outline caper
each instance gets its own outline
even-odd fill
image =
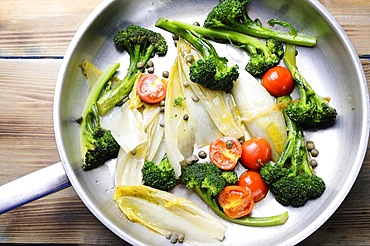
[[[154,67],[149,67],[147,70],[147,72],[152,74],[153,72],[154,74]]]
[[[315,168],[318,164],[318,163],[315,159],[311,159],[309,163],[311,167]]]
[[[233,148],[234,143],[233,142],[232,140],[227,140],[226,143],[226,147],[229,149]]]
[[[313,141],[307,141],[306,144],[307,150],[310,151],[314,149],[315,149],[315,145]]]
[[[198,154],[199,158],[204,159],[207,157],[207,153],[204,151],[202,150],[198,152]]]
[[[199,100],[200,100],[198,96],[194,95],[192,95],[191,98],[194,102],[199,102]]]
[[[317,157],[319,155],[319,151],[315,148],[316,149],[312,149],[310,152],[312,157]]]
[[[168,78],[169,76],[169,72],[168,71],[164,71],[163,70],[162,75],[164,78]]]

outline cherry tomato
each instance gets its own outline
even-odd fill
[[[252,138],[243,142],[242,147],[242,152],[240,160],[243,165],[249,169],[258,171],[262,166],[264,164],[269,161],[270,161],[272,153],[272,151],[270,145],[266,140],[262,138],[256,137],[257,138]]]
[[[152,74],[142,74],[142,75],[139,79],[137,87],[137,92],[139,96],[144,102],[151,103],[157,103],[163,100],[166,96],[167,84],[164,80],[157,77],[156,75]]]
[[[270,94],[277,97],[278,96],[282,96],[290,94],[293,91],[294,87],[294,81],[292,77],[291,72],[287,68],[280,66],[276,66],[271,68],[262,76],[262,84]]]
[[[246,170],[248,171],[243,172],[241,176],[239,178],[238,184],[239,186],[249,188],[253,194],[254,202],[257,202],[263,199],[267,194],[269,190],[268,186],[262,179],[259,172],[250,170]]]
[[[221,169],[226,170],[232,170],[236,165],[242,153],[242,147],[239,141],[236,139],[232,137],[221,137],[212,142],[210,146],[209,153],[210,158],[211,162]]]
[[[218,204],[222,207],[224,212],[228,217],[233,218],[239,218],[248,215],[252,210],[254,206],[254,202],[252,193],[249,188],[247,188],[235,185],[230,185],[232,186],[227,186],[222,190],[218,196]]]

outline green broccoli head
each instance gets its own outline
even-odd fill
[[[219,4],[214,7],[208,14],[204,22],[204,27],[222,27],[224,24],[229,25],[235,23],[237,19],[243,17],[244,13],[244,7],[249,4],[250,1],[227,0],[224,0],[219,2]]]
[[[150,161],[145,161],[144,164],[142,168],[143,179],[144,185],[145,185],[158,189],[167,191],[174,187],[176,183],[176,179],[175,172],[172,166],[167,157],[164,157],[161,162],[157,165],[154,162]]]
[[[221,176],[222,174],[222,176],[225,180],[227,184],[228,185],[232,185],[237,183],[238,181],[238,177],[236,173],[237,172],[231,171],[222,171]]]
[[[326,101],[322,98],[314,94],[312,95],[307,95],[307,102],[305,103],[300,100],[295,100],[288,103],[286,109],[285,109],[288,116],[299,125],[304,128],[321,127],[326,127],[330,126],[334,124],[336,120],[337,113],[336,109],[328,105]],[[304,91],[300,93],[305,93]]]
[[[91,140],[91,147],[86,151],[85,156],[85,160],[82,166],[84,170],[90,170],[104,164],[105,162],[118,156],[118,152],[120,147],[113,137],[110,131],[104,129],[98,126],[93,132],[90,139]]]
[[[284,51],[282,43],[278,41],[273,38],[266,39],[266,47],[262,47],[264,50],[258,50],[258,48],[256,52],[250,54],[250,59],[245,68],[249,73],[256,77],[262,76],[268,69],[275,66],[279,64],[284,55]]]
[[[314,122],[316,109],[316,104],[306,103],[304,103],[299,100],[294,100],[287,104],[285,110],[288,116],[295,122],[299,125],[303,127],[310,126]]]
[[[129,53],[134,54],[135,50],[134,46],[141,46],[141,50],[140,54],[143,54],[149,51],[151,55],[155,54],[160,55],[164,55],[167,53],[168,47],[165,39],[161,34],[137,25],[131,25],[125,29],[120,31],[115,35],[113,40],[115,44],[124,47]]]
[[[198,163],[190,165],[185,167],[180,178],[183,183],[190,189],[201,188],[204,193],[207,194],[208,198],[217,196],[227,184],[228,182],[223,176],[221,170],[216,166],[213,163],[208,162],[204,163]],[[225,176],[232,181],[231,174]]]
[[[315,199],[321,196],[325,190],[326,188],[325,182],[319,177],[315,175],[310,175],[304,174],[306,175],[302,175],[302,178],[306,179],[306,184],[308,191],[308,192],[310,199]]]
[[[189,74],[190,78],[193,82],[198,83],[210,89],[215,90],[220,90],[228,92],[232,89],[234,81],[238,79],[239,76],[238,65],[227,66],[227,59],[223,57],[209,56],[209,57],[195,61],[190,67],[190,71]]]
[[[289,169],[283,167],[278,165],[274,165],[270,162],[269,162],[267,163],[266,163],[261,167],[260,172],[261,177],[266,184],[270,186],[277,181],[283,178],[284,177],[288,176],[289,172]]]
[[[306,203],[310,198],[306,183],[300,176],[287,176],[274,183],[271,187],[271,191],[278,202],[283,205],[286,206],[300,207],[306,204]]]

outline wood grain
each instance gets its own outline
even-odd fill
[[[0,185],[59,161],[59,157],[56,149],[53,130],[52,114],[54,87],[62,56],[75,32],[82,22],[102,0],[93,0],[78,1],[70,0],[56,0],[52,1],[40,0],[27,1],[21,0],[1,0],[0,5],[0,175]],[[127,245],[97,220],[84,205],[71,187],[18,208],[0,216],[0,244],[59,244],[88,245]],[[370,227],[370,190],[367,186],[370,182],[370,146],[368,146],[365,160],[355,184],[345,201],[328,221],[299,245],[370,245],[370,236],[368,232]],[[364,0],[319,0],[336,18],[350,37],[359,55],[370,54],[370,4]],[[362,59],[361,61],[370,87],[370,60]]]

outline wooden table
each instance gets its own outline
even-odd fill
[[[54,87],[60,65],[65,51],[72,37],[82,22],[102,0],[56,0],[52,1],[40,0],[1,0],[0,5],[0,168],[0,185],[59,161],[53,133],[52,110]],[[0,242],[5,244],[38,243],[56,244],[60,243],[79,244],[123,245],[123,241],[102,225],[82,203],[72,187],[61,191],[13,210],[0,216]],[[301,243],[301,245],[370,245],[370,148],[368,147],[364,163],[357,180],[348,196],[340,207],[322,227]],[[347,32],[359,55],[369,83],[370,83],[370,5],[368,0],[320,0],[326,6]]]

